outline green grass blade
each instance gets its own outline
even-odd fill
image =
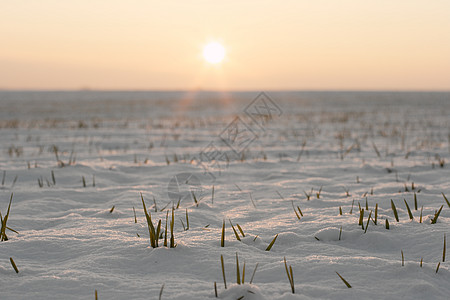
[[[396,221],[399,222],[399,219],[395,204],[394,203],[392,199],[391,200],[391,207],[395,217]]]
[[[348,288],[352,288],[352,286],[339,274],[336,270],[336,273],[339,277],[344,283]]]
[[[407,209],[410,220],[414,219],[414,218],[411,211],[409,206],[405,198],[404,200],[405,204]]]
[[[278,236],[278,234],[277,234],[268,246],[265,251],[270,251],[276,240]]]
[[[236,224],[236,225],[242,236],[243,237],[245,237],[245,235],[240,225],[238,224]]]

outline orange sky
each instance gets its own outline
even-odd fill
[[[108,0],[82,0],[72,1],[50,0],[28,1],[4,1],[0,1],[0,89],[157,89],[270,90],[290,89],[339,90],[345,89],[372,90],[450,90],[450,1],[387,0],[271,1],[236,0],[218,1],[211,0],[169,1],[135,0],[128,1]],[[220,41],[227,50],[225,61],[217,65],[208,64],[202,57],[202,48],[208,41]]]

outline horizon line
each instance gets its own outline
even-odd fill
[[[185,92],[200,92],[223,93],[268,92],[275,92],[273,93],[282,92],[393,92],[406,93],[404,92],[419,93],[450,93],[450,89],[232,89],[228,90],[210,89],[100,89],[93,88],[67,89],[18,89],[0,88],[0,92]]]

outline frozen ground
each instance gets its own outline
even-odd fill
[[[157,299],[164,283],[162,299],[214,299],[214,281],[221,299],[448,299],[450,295],[450,276],[448,259],[442,263],[444,234],[449,234],[450,210],[440,192],[450,197],[450,93],[269,93],[280,109],[260,127],[243,112],[258,93],[172,93],[124,92],[22,93],[0,92],[0,178],[0,211],[5,216],[11,193],[15,193],[7,226],[20,232],[5,231],[10,239],[0,243],[0,299],[94,299],[95,289],[100,299]],[[155,224],[160,218],[165,228],[166,211],[177,204],[176,186],[168,184],[183,177],[183,172],[199,180],[198,185],[179,184],[182,200],[175,214],[175,248],[152,248],[140,198],[142,193]],[[236,155],[220,138],[233,136],[237,131],[224,129],[237,117],[249,127],[242,141],[246,149]],[[373,218],[378,203],[378,226],[370,221],[366,234],[358,224],[360,214],[358,203],[366,210],[366,198]],[[244,260],[246,268],[245,285],[236,286],[236,252],[242,269]],[[284,256],[293,269],[296,294],[292,294],[283,260]],[[228,220],[241,226],[246,236],[237,241]],[[228,288],[224,289],[220,260],[223,254]],[[225,248],[220,245],[223,218],[226,222]],[[429,223],[440,206],[444,205],[436,224]],[[396,205],[400,221],[396,222],[391,206],[391,198]],[[297,218],[291,203],[301,208],[304,217]],[[336,270],[353,286],[350,290],[337,275]],[[16,275],[9,261],[12,256],[20,272]],[[186,209],[189,216],[189,230],[184,231],[181,220],[186,224]],[[409,219],[404,199],[409,203],[414,219]],[[277,233],[278,237],[270,251],[264,251]],[[256,263],[258,267],[252,285],[248,284]],[[193,190],[200,205],[194,204],[189,188]],[[418,210],[414,209],[414,192],[417,196]],[[390,230],[385,229],[385,218],[390,222]],[[217,151],[204,150],[213,144]],[[419,222],[423,205],[423,223]],[[365,210],[364,227],[369,214]],[[217,161],[207,161],[213,154]],[[135,224],[133,206],[138,216]],[[401,250],[405,254],[402,267]],[[55,158],[56,148],[60,162]]]

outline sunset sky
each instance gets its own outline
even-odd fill
[[[222,90],[450,90],[450,1],[384,0],[255,1],[251,0],[204,1],[98,0],[62,1],[58,0],[20,1],[4,1],[0,1],[0,89],[126,89],[189,90],[193,89]],[[224,60],[216,64],[209,63],[202,55],[203,49],[210,42],[219,42],[225,49]]]

